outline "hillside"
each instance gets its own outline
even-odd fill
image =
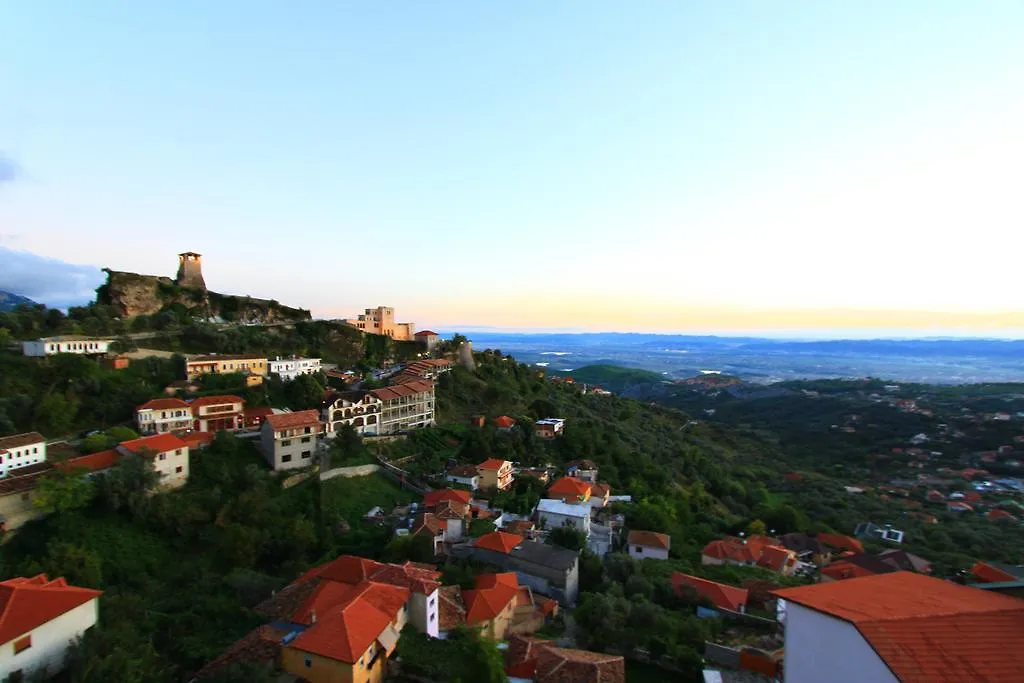
[[[571,371],[551,371],[552,376],[571,376],[575,381],[599,386],[615,393],[621,393],[637,385],[663,382],[664,378],[657,373],[645,370],[604,364],[587,365]]]
[[[29,306],[36,305],[34,301],[25,297],[5,291],[0,291],[0,313],[12,311],[19,306],[25,305]]]

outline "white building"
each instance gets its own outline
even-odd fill
[[[630,530],[627,539],[629,556],[639,560],[648,559],[656,559],[667,560],[669,556],[671,537],[665,534],[648,531],[636,530]]]
[[[272,469],[276,471],[309,467],[314,464],[314,456],[320,439],[324,432],[324,427],[316,410],[305,410],[294,412],[269,415],[265,418],[261,427],[260,446],[265,458]]]
[[[181,399],[173,398],[160,398],[146,402],[136,408],[136,424],[140,434],[147,435],[168,433],[188,430],[192,428],[192,410],[190,404]]]
[[[65,353],[88,355],[94,354],[98,355],[107,353],[114,340],[93,338],[81,336],[59,336],[41,338],[37,340],[22,342],[22,349],[25,356],[41,357]]]
[[[0,582],[0,680],[6,680],[17,672],[27,679],[42,668],[51,676],[62,669],[68,650],[98,620],[98,599],[102,591],[70,586],[61,578],[51,581],[41,574],[31,578],[17,577]]]
[[[535,435],[540,438],[550,439],[555,438],[563,434],[565,424],[565,420],[561,418],[546,418],[535,421]]]
[[[897,683],[901,681],[998,681],[1021,680],[1024,670],[1020,657],[1011,654],[1020,651],[1020,626],[1024,621],[1024,601],[1008,596],[904,571],[775,591],[779,601],[779,618],[785,625],[784,671],[786,683]]]
[[[569,526],[589,536],[590,532],[590,506],[584,505],[575,505],[552,499],[541,499],[538,504],[536,510],[538,524],[548,530],[563,526]]]
[[[0,478],[4,477],[13,470],[35,464],[45,462],[47,457],[45,438],[36,431],[0,438]]]
[[[278,357],[268,361],[269,374],[278,375],[283,381],[290,381],[301,375],[308,374],[315,374],[321,371],[321,358],[306,358],[293,356],[286,358]]]
[[[378,433],[384,435],[398,433],[413,429],[429,427],[435,424],[434,408],[435,400],[435,386],[432,380],[414,380],[402,384],[371,390],[372,394],[381,401],[381,419]]]
[[[471,490],[477,490],[480,485],[480,473],[476,465],[465,464],[467,465],[458,465],[450,469],[446,473],[446,481],[468,487]]]
[[[154,470],[161,476],[157,484],[161,488],[176,488],[186,484],[189,474],[189,445],[175,434],[158,434],[120,443],[115,449],[124,456],[136,456],[143,457],[150,461]]]
[[[327,435],[333,438],[345,425],[349,425],[360,435],[376,435],[380,433],[380,425],[383,402],[372,393],[367,391],[349,391],[340,393],[334,395],[332,400],[322,409],[322,418],[329,426]]]

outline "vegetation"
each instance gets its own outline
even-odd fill
[[[611,365],[598,364],[585,366],[565,373],[553,371],[551,375],[563,375],[572,377],[574,381],[598,386],[615,393],[620,393],[634,386],[661,382],[665,379],[657,373],[645,370]]]
[[[396,653],[403,672],[432,680],[445,681],[452,683],[503,683],[507,680],[503,668],[503,657],[495,642],[481,636],[476,632],[463,628],[456,629],[444,640],[432,639],[409,626],[403,629]]]

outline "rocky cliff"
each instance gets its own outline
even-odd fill
[[[179,286],[172,278],[147,275],[104,269],[108,281],[97,289],[97,303],[114,306],[118,309],[122,317],[129,318],[141,315],[153,315],[162,311],[173,311],[179,315],[186,314],[194,318],[207,319],[222,319],[226,321],[270,323],[295,321],[311,319],[310,311],[281,305],[278,301],[222,294],[202,289]]]

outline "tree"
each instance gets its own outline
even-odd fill
[[[78,406],[77,401],[70,399],[59,393],[47,393],[37,405],[35,413],[35,422],[39,425],[39,429],[49,435],[54,436],[68,434],[72,429]]]
[[[764,522],[758,519],[754,519],[748,526],[746,530],[749,535],[763,535],[767,534],[767,528]]]
[[[479,537],[496,530],[496,526],[491,520],[485,519],[473,519],[469,525],[468,534],[473,538],[479,538]]]
[[[548,535],[547,542],[553,545],[557,545],[570,550],[579,551],[586,548],[587,540],[586,534],[570,526],[560,526],[551,530]]]
[[[95,492],[93,482],[81,472],[65,473],[56,471],[53,475],[44,477],[39,480],[33,505],[38,508],[47,512],[66,512],[84,507],[91,501]]]
[[[147,493],[159,482],[159,475],[147,460],[140,456],[123,457],[116,466],[99,477],[97,483],[98,498],[110,509],[116,511],[127,509],[136,514],[140,513],[146,505]]]

